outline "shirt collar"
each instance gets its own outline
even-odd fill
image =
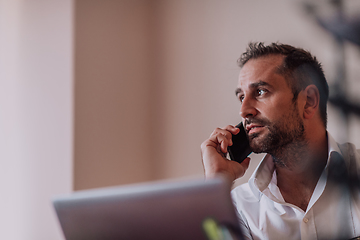
[[[263,195],[264,190],[268,189],[269,185],[271,182],[276,184],[276,174],[274,174],[275,166],[271,155],[266,154],[250,178],[248,182],[251,189],[254,195],[260,200],[262,193]],[[333,152],[338,152],[341,156],[341,152],[338,145],[332,136],[327,132],[328,146],[328,155],[327,164],[324,171],[327,171],[331,156]]]
[[[330,154],[333,152],[337,152],[341,154],[341,153],[340,149],[338,145],[334,139],[330,134],[330,133],[327,132],[328,144],[328,159],[330,158]]]
[[[273,160],[273,159],[270,154],[266,154],[250,178],[248,182],[251,189],[254,195],[256,196],[259,201],[260,199],[263,191],[268,188],[269,183],[271,182],[275,167]]]

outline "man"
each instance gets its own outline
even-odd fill
[[[328,95],[328,86],[320,64],[308,51],[283,44],[271,44],[266,46],[262,43],[250,43],[249,47],[239,60],[241,69],[236,94],[241,104],[240,113],[249,141],[251,149],[256,153],[267,153],[248,182],[236,188],[231,192],[239,215],[239,220],[247,239],[349,239],[360,236],[360,196],[359,191],[360,155],[352,144],[338,145],[326,130],[327,119],[326,106]],[[250,158],[246,158],[241,164],[226,158],[227,148],[232,145],[232,135],[239,134],[239,129],[230,125],[223,128],[217,128],[201,146],[205,174],[208,178],[220,173],[224,174],[233,180],[243,176],[249,164]]]

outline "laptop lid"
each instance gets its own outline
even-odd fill
[[[79,239],[96,240],[124,239],[131,240],[136,239],[177,240],[192,239],[201,240],[210,239],[215,226],[224,226],[238,237],[233,239],[241,239],[236,213],[230,195],[231,183],[221,176],[207,180],[201,179],[165,181],[126,185],[116,187],[79,191],[68,195],[55,198],[53,202],[64,235],[67,240]]]

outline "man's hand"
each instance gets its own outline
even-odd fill
[[[240,129],[230,125],[229,125],[224,128],[219,128],[215,129],[208,139],[201,144],[202,159],[205,172],[205,176],[208,178],[213,176],[218,173],[222,173],[227,175],[233,181],[238,178],[243,176],[249,165],[250,158],[246,158],[240,165],[238,162],[232,161],[226,158],[227,151],[227,147],[233,145],[232,139],[232,135],[235,135],[239,133]]]

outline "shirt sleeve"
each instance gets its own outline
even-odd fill
[[[253,240],[253,238],[251,234],[251,232],[245,217],[241,211],[236,211],[241,231],[242,231],[243,237],[246,240]]]
[[[236,212],[237,217],[241,232],[242,232],[243,238],[245,240],[253,240],[253,238],[251,235],[251,233],[250,228],[246,219],[244,215],[241,210],[238,209],[237,206],[235,194],[232,194],[233,198],[233,202]]]

